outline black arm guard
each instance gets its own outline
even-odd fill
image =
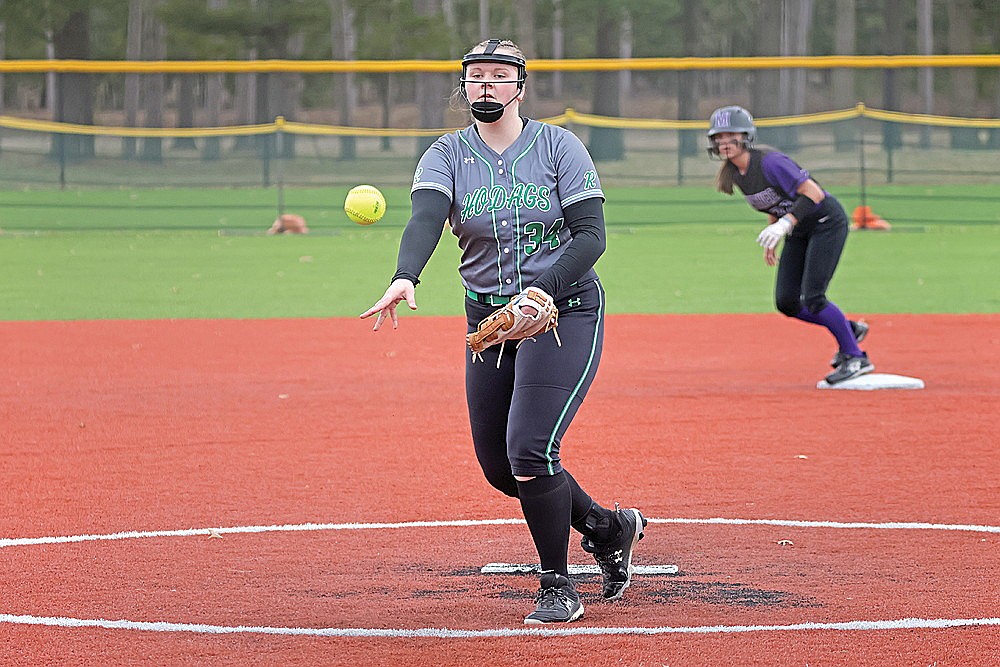
[[[539,277],[533,284],[554,298],[593,267],[606,248],[606,233],[603,212],[603,200],[599,197],[592,197],[573,204],[564,209],[564,219],[572,234],[572,239],[556,262]]]
[[[412,213],[401,238],[397,262],[397,269],[392,279],[404,278],[410,280],[416,286],[419,282],[418,277],[429,260],[441,237],[444,222],[448,217],[450,206],[449,198],[444,193],[427,189],[418,189],[411,194]]]
[[[815,201],[803,194],[799,194],[796,198],[792,207],[789,212],[794,215],[797,222],[801,222],[805,218],[815,211],[818,205]]]

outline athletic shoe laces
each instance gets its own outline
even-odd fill
[[[541,588],[536,597],[536,602],[541,609],[551,609],[568,610],[572,608],[573,602],[570,597],[563,589],[563,587],[553,586],[555,587]]]

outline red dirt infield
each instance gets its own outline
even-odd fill
[[[462,372],[464,323],[460,318],[402,317],[399,331],[370,332],[371,322],[352,319],[0,322],[0,415],[4,440],[0,453],[0,664],[381,664],[876,665],[997,665],[1000,657],[1000,315],[893,315],[868,315],[873,330],[864,345],[880,372],[921,377],[924,390],[824,391],[814,389],[834,348],[826,332],[774,315],[610,316],[599,377],[562,445],[564,464],[600,503],[639,507],[652,521],[634,559],[638,565],[677,564],[678,575],[638,575],[621,603],[602,603],[595,575],[579,579],[586,615],[557,634],[527,635],[520,619],[531,609],[536,581],[529,575],[481,575],[488,562],[532,563],[535,557],[524,525],[485,521],[520,518],[519,507],[483,481],[469,441]],[[570,562],[588,563],[576,539],[571,539]],[[128,535],[126,531],[166,531],[160,536]],[[80,540],[41,543],[60,535]]]

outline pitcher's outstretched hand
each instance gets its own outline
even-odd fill
[[[399,278],[391,283],[382,298],[377,301],[373,306],[359,316],[363,319],[378,313],[378,316],[373,327],[373,331],[378,331],[387,318],[392,321],[393,329],[398,329],[398,316],[395,308],[399,302],[406,301],[411,310],[417,310],[417,305],[415,299],[415,286],[409,279]]]

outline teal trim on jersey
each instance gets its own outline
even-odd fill
[[[518,292],[522,291],[524,287],[521,272],[521,240],[520,209],[515,209],[516,225],[516,236],[517,244],[515,250],[515,262]],[[534,146],[538,138],[545,128],[545,124],[540,124],[540,127],[525,149],[511,162],[510,169],[512,188],[518,184],[515,174],[517,164]]]
[[[497,245],[497,266],[498,272],[497,276],[498,286],[497,292],[501,294],[503,286],[502,265],[502,245],[497,230],[495,210],[490,212],[493,227],[494,235]],[[490,191],[495,185],[495,174],[493,168],[492,162],[484,157],[478,152],[473,147],[462,132],[457,132],[459,140],[467,146],[469,150],[487,165],[490,171]]]
[[[554,474],[551,453],[558,431],[573,401],[585,380],[594,361],[604,306],[603,301],[603,289],[599,280],[595,280],[598,291],[599,305],[590,354],[586,365],[580,379],[571,393],[550,435],[546,448],[545,454],[547,462],[548,475]]]

